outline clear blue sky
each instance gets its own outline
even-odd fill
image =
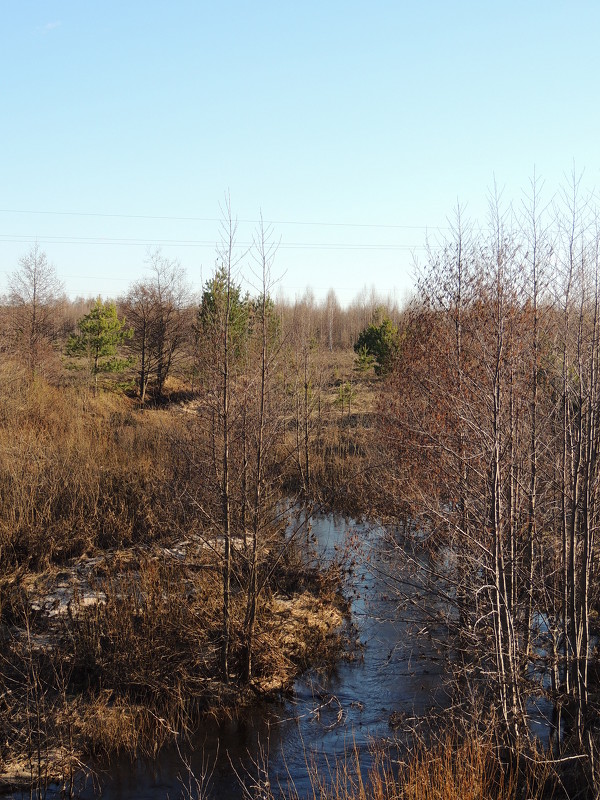
[[[222,197],[229,191],[242,243],[250,240],[257,215],[272,221],[281,244],[273,272],[281,276],[279,288],[293,298],[310,285],[319,298],[332,286],[344,303],[366,286],[401,297],[412,287],[412,256],[422,254],[426,231],[445,226],[459,200],[475,218],[485,213],[486,195],[495,177],[506,198],[518,201],[534,170],[545,179],[548,195],[557,190],[575,163],[591,187],[600,183],[600,130],[598,105],[600,5],[596,0],[387,2],[192,0],[1,0],[0,67],[2,124],[0,128],[0,292],[5,291],[6,278],[37,237],[70,294],[117,296],[143,275],[147,248],[161,245],[166,257],[179,259],[196,287],[212,273]]]

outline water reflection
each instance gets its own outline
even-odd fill
[[[253,791],[258,780],[269,780],[273,788],[293,782],[301,798],[309,792],[308,768],[312,764],[325,768],[351,745],[359,752],[365,769],[371,761],[370,748],[374,740],[391,737],[390,717],[397,721],[423,714],[428,708],[443,701],[442,677],[443,663],[426,639],[414,633],[431,623],[425,608],[399,606],[397,590],[405,580],[405,592],[417,594],[410,569],[399,573],[397,554],[380,527],[345,520],[329,514],[312,516],[299,537],[324,565],[335,559],[354,564],[346,577],[359,658],[341,662],[332,674],[323,677],[310,672],[297,681],[293,698],[281,704],[261,704],[241,719],[223,725],[207,722],[190,747],[165,749],[155,762],[118,760],[103,768],[98,765],[98,785],[80,786],[80,796],[92,800],[99,788],[105,800],[153,800],[197,796],[196,780],[209,772],[212,795],[220,800],[242,797],[241,780]],[[299,516],[292,523],[295,529],[308,518]]]

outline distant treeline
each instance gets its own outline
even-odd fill
[[[175,378],[181,387],[194,388],[194,361],[201,346],[202,310],[219,283],[219,265],[199,293],[192,290],[185,273],[177,261],[170,260],[158,249],[147,258],[148,276],[132,284],[124,295],[112,299],[92,297],[69,299],[54,267],[43,250],[36,244],[22,257],[8,281],[8,292],[0,299],[0,354],[52,381],[64,381],[68,374],[73,378],[75,365],[69,357],[68,339],[80,333],[78,326],[99,300],[108,308],[114,306],[118,318],[131,333],[119,343],[119,352],[127,361],[131,385],[142,398],[162,396],[167,378]],[[307,289],[302,297],[293,301],[278,297],[269,298],[270,307],[278,326],[279,339],[287,347],[300,346],[332,351],[351,349],[364,328],[385,318],[398,322],[402,312],[397,302],[378,294],[373,288],[364,290],[348,307],[342,307],[333,288],[322,301],[316,299],[311,289]],[[243,292],[233,276],[231,283],[241,302],[250,306],[260,299]]]

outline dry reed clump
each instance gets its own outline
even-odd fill
[[[13,372],[5,384],[0,384],[0,572],[21,565],[38,568],[53,562],[59,563],[98,547],[121,546],[169,532],[178,522],[179,507],[172,502],[176,481],[171,462],[170,432],[178,421],[159,412],[143,415],[136,413],[126,398],[106,393],[95,396],[86,390],[52,387],[40,380],[31,381]]]
[[[442,737],[436,745],[428,746],[421,742],[408,752],[406,759],[401,763],[391,757],[389,751],[382,749],[375,751],[372,767],[366,772],[361,769],[361,755],[357,748],[352,748],[325,769],[309,764],[310,796],[315,800],[522,800],[547,800],[552,796],[550,774],[547,764],[533,760],[505,763],[499,760],[494,742],[475,731],[460,739],[451,732]],[[283,791],[283,796],[290,800],[301,800],[293,785]]]
[[[524,790],[527,798],[541,797],[542,786],[536,788],[533,774],[520,776],[525,780],[526,787],[520,782],[518,771],[510,764],[503,765],[499,762],[493,742],[484,740],[474,733],[460,742],[450,733],[437,745],[431,749],[421,745],[408,761],[402,765],[395,780],[400,789],[399,800],[513,800]]]
[[[310,667],[329,667],[338,659],[342,646],[341,632],[344,624],[344,613],[335,599],[321,597],[308,591],[304,591],[292,597],[273,596],[262,608],[260,617],[255,658],[255,675],[253,686],[264,694],[281,693],[289,690],[298,674]]]
[[[320,657],[332,659],[337,642],[336,631],[344,616],[331,598],[318,598],[306,588],[286,600],[266,590],[259,608],[256,635],[256,677],[251,691],[232,677],[228,684],[219,679],[222,603],[218,554],[199,543],[195,549],[189,546],[186,558],[180,558],[177,547],[135,548],[95,557],[84,571],[85,558],[74,565],[24,580],[11,627],[4,627],[8,647],[0,665],[0,759],[19,759],[27,752],[40,764],[48,762],[48,754],[58,745],[70,748],[74,760],[89,755],[108,757],[116,752],[153,754],[165,743],[194,729],[202,715],[228,716],[259,695],[287,691],[299,671]],[[232,597],[232,672],[242,672],[245,596],[239,589]],[[313,579],[315,592],[320,583]]]
[[[24,619],[22,628],[9,635],[3,629],[0,662],[0,788],[46,786],[49,781],[65,780],[73,775],[79,764],[73,741],[75,717],[73,704],[67,695],[68,667],[51,646],[47,636],[29,628],[29,619]]]
[[[32,612],[32,603],[26,601],[10,627],[2,627],[3,644],[0,664],[0,770],[14,772],[24,760],[31,766],[31,785],[46,783],[58,775],[62,766],[52,762],[57,748],[71,752],[73,763],[87,755],[108,756],[120,751],[133,755],[144,752],[153,754],[168,740],[186,731],[202,711],[215,701],[217,646],[220,611],[212,570],[188,575],[150,556],[128,561],[128,571],[101,579],[93,586],[100,600],[94,604],[83,603],[83,596],[73,595],[66,611]]]
[[[220,618],[218,575],[210,569],[193,572],[147,556],[124,573],[113,575],[99,581],[97,586],[106,597],[106,602],[71,619],[69,625],[72,651],[73,683],[89,693],[110,692],[112,706],[126,704],[129,708],[143,707],[165,723],[149,731],[148,740],[154,741],[160,726],[179,730],[186,727],[197,712],[206,707],[218,668],[218,646]]]
[[[334,510],[338,510],[348,515],[359,516],[370,511],[372,492],[369,481],[372,477],[374,456],[372,444],[368,440],[368,431],[362,424],[354,425],[350,419],[323,428],[313,445],[311,456],[311,494],[319,501]]]
[[[77,724],[77,731],[80,745],[88,755],[103,758],[120,753],[134,753],[143,751],[144,739],[149,730],[148,710],[141,707],[123,703],[113,699],[112,692],[106,691],[89,700],[81,706]]]

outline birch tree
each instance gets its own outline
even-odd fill
[[[179,263],[164,256],[160,250],[155,250],[148,254],[147,263],[151,272],[150,277],[133,285],[122,302],[122,308],[133,331],[130,350],[137,361],[137,383],[140,400],[143,406],[150,386],[159,400],[164,392],[165,384],[173,368],[184,354],[191,337],[190,303],[191,294],[185,278],[185,274]]]
[[[11,349],[26,366],[31,377],[38,371],[51,349],[53,334],[53,308],[62,287],[55,270],[48,260],[46,253],[35,243],[28,252],[19,261],[19,268],[10,275],[8,280],[9,294],[8,298],[12,313],[11,326]]]

